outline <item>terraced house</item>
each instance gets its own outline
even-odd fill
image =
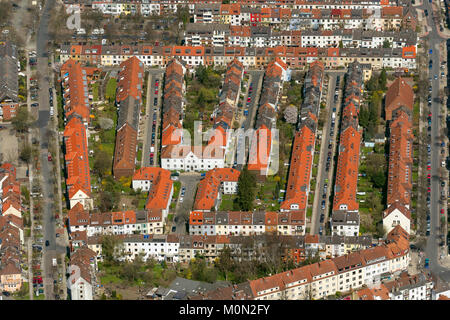
[[[116,94],[116,103],[118,110],[118,117],[116,131],[116,140],[114,153],[113,172],[115,178],[125,177],[133,175],[135,169],[138,144],[137,143],[140,109],[142,101],[142,95],[144,72],[144,65],[137,57],[132,57],[120,64],[121,70],[118,76],[118,82]]]
[[[247,287],[249,293],[246,299],[251,300],[279,300],[283,299],[296,300],[302,300],[319,299],[334,295],[338,292],[344,293],[367,286],[380,284],[384,277],[391,275],[398,275],[407,268],[410,260],[409,237],[398,225],[387,237],[387,241],[380,245],[309,265],[287,271],[266,277],[248,281],[239,285],[239,287]],[[198,296],[194,299],[210,299],[208,293]]]
[[[352,216],[358,215],[359,205],[356,199],[359,161],[359,155],[362,131],[359,128],[358,117],[360,105],[362,99],[363,83],[363,72],[361,64],[355,62],[349,65],[344,92],[343,103],[339,149],[336,174],[332,212],[331,225],[332,233],[337,235],[356,236],[359,232],[359,218]],[[355,220],[357,220],[357,227],[355,231]]]
[[[267,234],[290,235],[305,235],[306,224],[305,212],[300,211],[282,212],[278,213],[274,212],[265,212],[261,211],[249,212],[232,211],[226,212],[215,212],[193,211],[190,214],[189,227],[189,233],[192,235],[214,235],[247,236]]]
[[[311,64],[311,66],[305,78],[304,90],[304,98],[299,115],[298,130],[295,134],[291,158],[287,185],[286,190],[285,199],[280,206],[280,211],[299,210],[306,213],[307,207],[314,152],[316,128],[320,104],[324,66],[321,62],[317,61]]]
[[[263,83],[263,87],[260,98],[255,125],[255,133],[251,141],[251,145],[249,151],[248,170],[253,171],[259,176],[265,176],[269,174],[270,163],[273,144],[272,129],[276,129],[276,117],[278,109],[277,105],[283,82],[290,79],[290,70],[284,62],[276,57],[267,67],[265,73]]]
[[[412,115],[414,95],[412,88],[403,78],[397,78],[390,86],[386,94],[385,103],[385,116],[389,123],[390,132],[389,143],[388,175],[387,184],[387,208],[383,213],[383,226],[386,233],[390,232],[395,226],[400,225],[409,233],[411,226],[411,214],[410,209],[412,193],[412,175],[413,153],[413,143],[414,137],[412,127]]]
[[[351,63],[355,61],[364,64],[369,64],[373,70],[378,70],[385,68],[416,69],[416,46],[407,46],[400,48],[321,48],[285,45],[270,47],[222,46],[215,47],[201,46],[155,46],[140,45],[134,46],[126,45],[120,46],[101,46],[101,65],[106,66],[118,65],[132,56],[136,56],[147,66],[155,66],[164,67],[174,58],[185,63],[187,68],[192,69],[199,65],[211,65],[224,67],[236,58],[247,68],[258,68],[267,67],[276,56],[287,64],[290,69],[305,69],[312,61],[321,60],[327,68],[347,67]],[[62,45],[60,51],[62,62],[72,59],[83,61],[98,61],[98,55],[86,54],[92,50],[99,52],[98,46]]]

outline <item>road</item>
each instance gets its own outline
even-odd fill
[[[320,228],[327,220],[327,213],[332,202],[330,198],[332,187],[332,177],[335,160],[337,160],[335,156],[337,148],[336,139],[338,135],[338,123],[340,108],[341,90],[339,93],[339,97],[337,103],[334,103],[334,99],[336,84],[336,79],[339,74],[341,78],[340,82],[342,86],[344,72],[340,73],[332,72],[334,73],[327,73],[329,79],[326,103],[327,119],[322,130],[322,139],[320,143],[320,153],[316,183],[316,188],[311,220],[310,234],[318,234]],[[331,135],[333,108],[336,108],[333,135]],[[330,157],[330,166],[328,172],[326,169],[327,157]],[[323,196],[325,183],[327,183],[326,197],[324,199]],[[322,224],[320,221],[321,214],[324,214],[324,220]],[[328,148],[330,139],[332,142],[332,149]],[[322,209],[322,201],[325,200],[325,209]],[[317,140],[316,144],[320,142]]]
[[[158,129],[160,126],[161,115],[162,91],[164,69],[152,69],[147,70],[149,71],[147,89],[146,113],[144,121],[145,125],[144,132],[144,138],[142,158],[142,167],[158,166]],[[152,136],[153,132],[155,138],[153,164],[150,166],[150,156],[152,144]],[[159,82],[158,88],[155,86],[155,82],[158,78]],[[155,96],[157,98],[157,105],[155,108],[154,101]],[[158,89],[158,94],[155,95],[155,89]],[[153,126],[153,120],[157,121]]]
[[[43,202],[43,222],[44,240],[49,241],[49,245],[44,247],[43,266],[44,294],[47,300],[55,300],[53,278],[52,258],[56,258],[57,252],[61,253],[65,253],[65,248],[56,245],[55,219],[55,213],[57,209],[54,205],[55,201],[54,196],[54,186],[55,182],[53,170],[53,163],[48,161],[47,157],[49,142],[49,131],[51,131],[49,95],[49,82],[52,77],[49,77],[48,54],[47,50],[49,38],[48,31],[48,24],[50,17],[50,10],[55,6],[55,0],[47,0],[41,14],[37,36],[36,44],[39,93],[39,116],[36,125],[39,131],[39,139]]]
[[[249,83],[247,87],[247,92],[244,98],[243,105],[243,109],[247,108],[246,107],[248,97],[252,98],[248,107],[248,116],[245,117],[242,111],[242,116],[244,117],[244,121],[240,124],[244,126],[244,130],[246,131],[252,127],[253,129],[256,118],[256,114],[258,109],[259,101],[260,94],[261,94],[264,71],[258,70],[248,70],[249,78]],[[249,146],[249,141],[245,145],[245,153],[243,159],[244,163],[237,163],[236,169],[241,171],[244,165],[247,161]],[[244,142],[244,138],[243,137],[237,140],[237,147],[236,151],[241,149]],[[248,96],[248,90],[251,84],[252,88],[252,93]],[[238,160],[237,152],[235,156],[235,161],[242,162]]]
[[[190,173],[181,173],[179,177],[179,181],[181,182],[181,188],[186,187],[185,195],[181,204],[177,198],[176,213],[174,219],[174,223],[176,227],[175,233],[179,235],[186,234],[186,224],[189,220],[189,212],[192,210],[197,188],[198,183],[201,178],[201,173],[188,172]],[[181,189],[180,192],[181,195]]]
[[[433,63],[430,75],[433,79],[431,84],[432,88],[432,118],[431,141],[431,177],[439,176],[439,170],[441,165],[440,144],[440,117],[442,104],[438,100],[439,96],[440,66],[440,55],[439,46],[443,39],[439,34],[432,18],[432,9],[431,4],[427,1],[425,1],[419,8],[423,10],[427,9],[430,14],[426,17],[428,25],[432,28],[425,38],[428,40],[429,46],[434,52],[429,56]],[[439,179],[431,179],[431,202],[430,206],[431,218],[431,230],[427,240],[425,251],[425,255],[430,261],[430,268],[433,273],[440,276],[445,281],[450,281],[450,269],[442,267],[439,263],[440,249],[438,245],[439,241],[440,207],[439,201],[440,193],[440,183]],[[433,80],[436,74],[438,75],[438,80]]]

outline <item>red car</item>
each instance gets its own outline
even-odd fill
[[[429,173],[427,176],[427,179],[431,179],[431,175]]]
[[[441,209],[440,211],[443,216],[444,213],[444,209]]]
[[[431,170],[431,166],[429,165],[427,165],[427,170]]]
[[[428,194],[429,193],[431,192],[431,188],[429,186],[427,189]]]
[[[153,158],[154,157],[154,153],[150,153],[150,158]]]
[[[431,118],[432,117],[432,113],[430,112],[428,116],[429,117]]]
[[[247,102],[250,102],[251,100],[250,96],[247,100]]]
[[[155,95],[158,94],[158,90],[156,88],[155,93]]]
[[[159,82],[157,79],[155,82],[155,87],[158,87],[159,86]]]

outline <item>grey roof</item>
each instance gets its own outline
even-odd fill
[[[0,46],[0,102],[6,100],[10,100],[14,102],[18,102],[18,70],[16,54],[16,47],[8,42]]]
[[[358,212],[350,212],[338,210],[339,211],[333,211],[331,221],[332,225],[359,225],[360,218]]]
[[[138,131],[139,116],[140,108],[140,101],[135,99],[131,96],[128,96],[127,98],[120,102],[119,109],[118,121],[117,125],[117,129],[121,128],[127,122],[134,130]]]

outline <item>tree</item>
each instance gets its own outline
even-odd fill
[[[387,77],[386,70],[383,68],[380,74],[378,82],[379,82],[379,87],[381,90],[385,90],[386,88],[387,81]]]
[[[224,276],[226,281],[228,280],[228,273],[233,271],[234,267],[234,262],[231,249],[227,246],[221,250],[221,251],[218,258],[217,258],[215,266]]]
[[[109,155],[106,151],[101,150],[97,150],[95,153],[94,160],[94,167],[93,165],[94,172],[98,174],[100,178],[104,177],[111,169],[111,159]]]
[[[244,211],[251,211],[253,208],[253,201],[255,197],[255,191],[256,179],[254,175],[248,170],[246,165],[242,171],[239,177],[238,182],[238,189],[237,196],[236,200],[240,209]]]
[[[21,133],[25,132],[28,128],[30,124],[30,118],[27,107],[25,106],[21,106],[23,107],[20,107],[18,112],[16,116],[11,120],[13,126],[16,131]]]
[[[121,253],[120,242],[119,238],[113,235],[103,235],[101,239],[102,250],[102,254],[104,259],[105,264],[111,265],[115,263],[116,262],[116,258],[120,257]]]
[[[383,48],[390,48],[391,46],[391,44],[389,40],[387,39],[385,39],[383,43]]]
[[[32,152],[31,146],[29,144],[25,144],[22,148],[22,149],[19,156],[21,160],[27,163],[30,161]]]

